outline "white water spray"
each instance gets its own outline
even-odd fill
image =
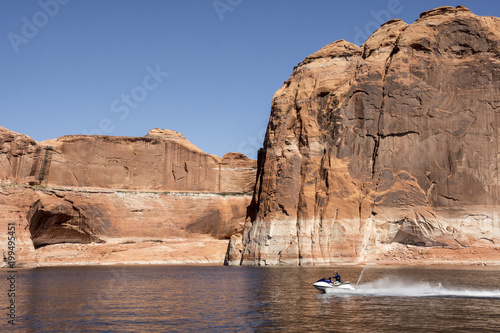
[[[449,288],[443,287],[441,283],[433,284],[426,282],[411,282],[385,278],[363,284],[357,287],[356,294],[370,296],[386,296],[409,297],[452,297],[475,298],[491,298],[500,299],[500,289],[492,290],[483,290],[464,287],[465,288]]]
[[[368,267],[364,267],[360,274],[360,275],[356,284],[356,286],[358,286],[360,281],[361,281],[362,275],[363,277],[364,272],[367,268]]]

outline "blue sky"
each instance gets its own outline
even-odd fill
[[[204,0],[182,1],[154,0],[0,0],[0,113],[0,126],[28,135],[39,141],[72,134],[100,134],[126,136],[143,136],[152,128],[165,128],[179,131],[205,152],[221,156],[229,151],[241,151],[254,159],[261,144],[269,118],[273,94],[290,75],[294,67],[308,55],[336,40],[343,39],[359,44],[383,22],[393,18],[400,18],[411,24],[423,11],[443,5],[464,5],[479,15],[500,16],[500,4],[497,0],[485,1],[386,0],[382,1],[272,0]]]

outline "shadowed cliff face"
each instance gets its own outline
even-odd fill
[[[233,237],[227,256],[228,264],[301,264],[353,262],[379,258],[401,245],[462,249],[473,246],[497,247],[500,241],[498,165],[499,161],[500,87],[500,18],[476,16],[463,6],[438,8],[424,13],[411,26],[399,20],[392,20],[383,25],[360,47],[342,40],[333,43],[309,56],[295,68],[291,76],[275,94],[263,150],[259,154],[257,180],[248,220],[242,238]]]

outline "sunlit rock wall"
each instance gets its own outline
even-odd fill
[[[391,20],[380,27],[361,47],[342,40],[330,44],[308,57],[294,69],[292,75],[274,95],[269,123],[263,149],[259,153],[257,179],[253,200],[243,235],[233,237],[226,258],[228,264],[322,264],[384,259],[389,252],[402,246],[441,249],[449,256],[452,248],[459,258],[465,249],[476,247],[494,249],[489,260],[499,261],[498,247],[500,243],[499,196],[500,56],[500,18],[476,16],[465,7],[440,7],[424,13],[410,26],[400,20]]]

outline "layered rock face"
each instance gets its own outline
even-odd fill
[[[144,137],[69,136],[39,143],[24,135],[0,127],[0,229],[7,231],[7,223],[16,223],[18,265],[35,265],[133,262],[192,263],[222,263],[227,246],[227,240],[233,234],[242,231],[255,180],[256,162],[238,153],[228,153],[222,158],[204,153],[179,133],[167,130],[153,129]],[[5,258],[6,238],[0,240]]]
[[[254,194],[243,236],[233,235],[226,259],[228,264],[321,264],[375,260],[390,260],[397,257],[393,253],[410,253],[416,249],[439,260],[455,259],[475,251],[486,252],[486,257],[475,259],[498,263],[500,259],[499,187],[500,63],[500,18],[476,16],[464,6],[438,8],[424,13],[411,26],[400,20],[391,20],[380,27],[361,47],[341,40],[326,46],[295,67],[291,76],[274,95],[271,114],[263,149],[259,152],[257,178]]]
[[[117,189],[146,190],[187,191],[219,193],[226,192],[246,193],[251,192],[254,184],[254,162],[241,154],[231,153],[221,158],[205,153],[191,143],[181,134],[174,131],[157,129],[151,130],[146,137],[80,136],[68,136],[39,143],[24,135],[0,128],[0,146],[2,150],[0,157],[0,179],[22,184],[54,186],[91,187]]]

